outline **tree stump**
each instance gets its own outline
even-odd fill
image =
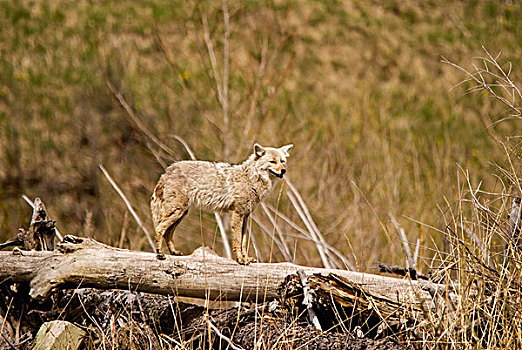
[[[56,229],[55,225],[56,221],[49,219],[45,205],[38,196],[34,201],[33,213],[31,221],[28,229],[20,228],[16,237],[0,245],[0,249],[12,246],[20,247],[25,250],[47,251],[51,251],[55,249],[55,243]]]

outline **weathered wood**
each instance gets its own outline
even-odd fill
[[[60,349],[76,350],[80,347],[82,340],[86,333],[79,327],[69,322],[60,320],[54,320],[56,321],[45,322],[40,328],[36,336],[32,350],[62,350]]]
[[[55,225],[56,221],[50,219],[45,206],[41,199],[37,197],[34,202],[33,213],[31,221],[28,229],[20,228],[19,232],[15,238],[11,239],[4,243],[0,244],[0,249],[2,249],[13,246],[21,247],[26,250],[35,250],[39,251],[44,250],[52,251],[55,247],[55,242],[56,230]]]
[[[38,250],[47,250],[51,251],[54,250],[55,232],[55,221],[50,219],[45,206],[41,199],[37,197],[34,201],[34,206],[32,218],[28,232],[27,240],[32,246],[24,248],[28,248]]]
[[[24,246],[24,242],[23,238],[25,231],[24,229],[19,229],[19,232],[16,237],[12,238],[5,242],[0,244],[0,250],[9,247],[22,247]]]
[[[406,303],[410,308],[429,309],[435,305],[433,296],[445,294],[445,286],[422,281],[416,281],[342,270],[327,269],[299,266],[289,263],[260,263],[243,266],[233,261],[218,256],[208,249],[198,249],[190,256],[168,256],[166,260],[158,260],[155,254],[132,251],[110,247],[88,238],[80,238],[68,235],[55,251],[26,251],[0,252],[0,281],[30,282],[30,296],[39,300],[45,300],[54,289],[69,287],[92,287],[106,289],[112,288],[201,298],[208,297],[214,299],[221,298],[231,300],[266,301],[283,297],[286,291],[296,291],[299,279],[297,273],[299,269],[304,272],[312,288],[322,287],[327,293],[346,299],[346,293],[339,287],[348,285],[363,294],[401,304]]]

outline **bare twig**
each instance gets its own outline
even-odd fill
[[[227,337],[211,322],[210,317],[208,314],[206,314],[207,322],[209,326],[216,334],[218,336],[222,339],[227,342],[229,347],[235,350],[246,350],[240,346],[234,344],[231,339]]]
[[[185,345],[179,342],[173,338],[163,333],[160,334],[160,339],[166,339],[166,340],[171,342],[175,344],[176,345],[176,349],[185,349]]]
[[[510,118],[522,118],[522,109],[516,99],[522,99],[522,93],[510,77],[512,67],[510,63],[507,71],[499,64],[498,60],[500,53],[494,58],[483,46],[486,56],[479,58],[484,67],[480,67],[473,65],[474,71],[468,70],[459,65],[454,63],[443,57],[441,61],[455,68],[464,73],[467,78],[457,86],[465,82],[471,81],[476,84],[465,92],[472,92],[482,90],[486,91],[494,98],[498,100],[512,110],[513,114],[501,119],[493,124],[496,124]],[[510,99],[503,96],[497,91],[499,87]],[[493,82],[488,81],[487,76],[493,78]]]
[[[297,272],[300,278],[303,291],[303,304],[307,307],[307,311],[309,316],[309,320],[312,324],[317,330],[322,331],[322,328],[316,313],[313,308],[313,297],[311,291],[310,285],[308,282],[306,275],[302,269],[298,269]]]
[[[127,212],[125,212],[122,228],[120,234],[120,238],[118,246],[119,248],[123,248],[123,244],[126,236],[127,227],[128,223],[128,216]]]
[[[116,99],[117,99],[121,106],[127,113],[131,118],[140,130],[156,144],[168,154],[172,155],[174,154],[173,150],[166,145],[162,142],[150,131],[146,127],[136,115],[133,110],[127,102],[124,97],[114,86],[110,80],[106,80],[106,84],[109,89],[113,94]]]
[[[315,244],[319,244],[339,258],[345,266],[345,268],[351,271],[358,271],[355,267],[340,251],[329,244],[324,242],[319,241],[310,236],[309,232],[302,228],[288,217],[280,212],[276,210],[271,206],[265,204],[270,211],[287,223],[290,227],[297,231],[300,235],[295,234],[295,235],[287,232],[286,235],[294,237],[311,241]],[[335,265],[339,265],[334,260]]]
[[[98,329],[102,336],[102,343],[103,349],[106,349],[106,344],[105,346],[106,341],[106,337],[107,338],[104,332],[102,327],[100,325],[96,320],[95,318],[91,316],[85,307],[81,297],[78,297],[78,299],[83,310],[85,314],[89,319]]]
[[[232,253],[230,245],[228,241],[228,239],[226,231],[222,220],[220,215],[219,214],[215,212],[214,214],[220,233],[227,258],[232,259]]]
[[[292,192],[286,192],[291,202],[301,218],[314,240],[322,243],[325,242],[323,237],[314,222],[307,208],[307,207],[299,193],[295,187],[291,182],[289,178],[285,178],[285,182],[288,186]],[[331,264],[326,253],[322,244],[316,244],[319,253],[322,261],[325,268],[331,268]]]
[[[469,230],[460,223],[456,225],[461,228],[468,236],[470,236],[473,241],[477,244],[481,251],[482,255],[483,258],[488,265],[491,265],[490,256],[486,248],[483,243],[473,231]]]
[[[7,310],[5,311],[5,315],[0,315],[0,321],[2,321],[0,329],[0,334],[4,334],[4,327],[11,335],[13,332],[13,328],[11,324],[8,319],[11,308],[14,298],[11,298],[7,307]]]
[[[99,167],[109,182],[123,200],[129,211],[134,218],[138,225],[143,231],[145,234],[151,248],[155,251],[155,244],[151,237],[149,232],[140,219],[132,207],[132,206],[123,192],[115,182],[101,163]]]
[[[415,269],[415,262],[413,258],[407,237],[404,229],[397,221],[394,216],[390,213],[389,214],[390,218],[393,224],[398,232],[400,236],[403,247],[405,253],[407,258],[406,260],[407,268],[410,269]]]
[[[172,137],[182,144],[189,156],[193,161],[197,160],[194,153],[187,143],[184,139],[177,135],[172,135]]]
[[[272,225],[275,231],[278,235],[280,239],[281,245],[283,249],[282,253],[286,261],[292,261],[292,255],[285,240],[284,239],[283,234],[278,225],[275,219],[268,210],[266,206],[262,201],[260,204],[262,209],[265,213]]]
[[[261,255],[261,253],[258,247],[255,237],[252,233],[251,226],[251,221],[249,221],[249,225],[247,226],[248,232],[248,237],[249,237],[253,247],[256,258],[258,261],[259,262],[264,262],[264,260]]]
[[[206,14],[202,14],[201,19],[203,30],[203,35],[207,48],[208,55],[210,60],[213,77],[215,81],[215,87],[217,95],[218,101],[223,108],[223,94],[221,90],[221,85],[218,72],[217,63],[215,52],[212,41],[210,36],[210,32],[208,26],[208,20]]]
[[[420,239],[418,238],[416,242],[416,244],[413,257],[414,266],[417,266],[418,259],[419,255],[420,247]]]
[[[275,244],[278,249],[284,257],[285,255],[284,249],[282,244],[278,238],[273,235],[272,230],[268,229],[256,216],[252,215],[251,214],[252,219],[258,226],[262,231],[263,232],[269,236]]]
[[[17,349],[11,340],[2,332],[1,334],[4,339],[12,350],[16,350]]]

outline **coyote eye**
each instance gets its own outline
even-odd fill
[[[269,162],[273,164],[274,164],[278,163],[274,160],[270,160]]]

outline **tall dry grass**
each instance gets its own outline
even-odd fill
[[[445,227],[441,229],[446,244],[437,248],[432,262],[433,272],[432,278],[448,285],[457,294],[457,303],[450,303],[428,317],[418,328],[423,346],[431,348],[458,349],[466,348],[473,349],[514,349],[522,347],[521,316],[522,289],[520,229],[522,222],[520,167],[520,137],[493,132],[493,136],[499,149],[505,152],[504,162],[496,164],[494,186],[487,186],[481,181],[473,180],[470,175],[471,171],[462,169],[459,179],[459,195],[457,205],[449,205],[444,213]],[[506,114],[487,126],[491,128],[496,124],[511,122],[518,123],[522,116],[522,94],[513,79],[512,64],[502,59],[501,54],[493,55],[486,50],[484,56],[477,58],[471,68],[466,68],[445,58],[442,61],[459,70],[465,77],[462,83],[466,94],[485,93],[495,102],[507,108]]]

